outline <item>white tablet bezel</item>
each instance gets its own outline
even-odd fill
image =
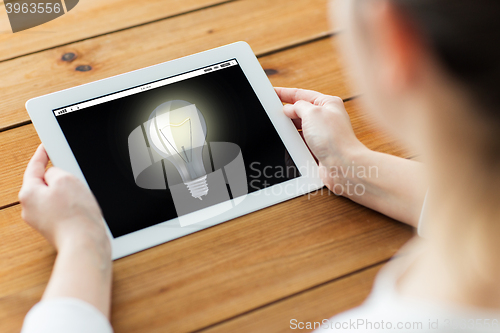
[[[80,168],[53,113],[55,109],[152,82],[232,59],[236,59],[277,131],[290,155],[303,175],[276,186],[281,186],[281,191],[269,188],[246,195],[244,201],[216,217],[197,224],[181,227],[177,218],[113,239],[106,223],[106,228],[111,240],[113,260],[160,244],[235,218],[321,188],[323,184],[319,177],[317,164],[291,121],[282,113],[282,105],[265,73],[249,45],[243,41],[167,62],[90,83],[31,99],[26,104],[26,108],[52,162],[56,166],[70,172],[87,184]],[[216,205],[206,209],[217,209]]]

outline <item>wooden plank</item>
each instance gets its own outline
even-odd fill
[[[22,183],[22,177],[27,164],[40,142],[33,125],[29,124],[24,126],[6,131],[0,133],[0,156],[4,156],[1,164],[0,162],[0,188],[3,190],[0,193],[0,208],[18,201],[17,196]],[[391,154],[402,157],[407,157],[412,156],[410,152],[404,149],[388,135],[378,129],[369,116],[362,112],[359,105],[356,101],[350,101],[345,104],[350,115],[354,130],[360,140],[371,149]]]
[[[288,332],[299,329],[292,325],[291,319],[297,320],[293,324],[297,325],[298,322],[311,323],[313,329],[318,329],[324,320],[361,304],[370,293],[375,277],[382,265],[377,266],[315,288],[249,313],[239,316],[234,319],[201,331],[205,333],[234,332],[242,333],[247,332]],[[319,323],[314,327],[315,323]]]
[[[412,236],[412,229],[341,197],[325,192],[311,197],[303,196],[133,255],[114,262],[114,276],[112,322],[116,332],[172,332],[197,330],[220,322],[355,271],[388,259]],[[55,254],[45,241],[21,221],[19,205],[0,210],[0,232],[2,236],[0,261],[0,332],[18,332],[24,316],[30,307],[38,301],[48,280]],[[345,306],[353,304],[346,301]]]
[[[329,34],[332,30],[329,25],[326,12],[327,0],[273,0],[247,0],[233,2],[161,21],[71,44],[0,63],[0,72],[2,76],[0,83],[0,130],[11,127],[30,120],[23,106],[27,100],[34,97],[148,66],[240,40],[248,41],[257,54],[262,54]],[[63,55],[73,53],[77,57],[72,61],[63,61]],[[79,66],[90,66],[91,70],[84,72],[78,71]],[[296,19],[300,12],[300,20]]]
[[[326,94],[338,96],[345,99],[362,94],[350,81],[350,76],[343,63],[338,51],[338,45],[339,39],[336,35],[313,42],[267,56],[258,59],[268,75],[274,86],[289,87],[299,87],[305,89],[316,90]]]
[[[32,124],[0,133],[0,152],[2,159],[0,165],[0,208],[13,203],[17,201],[17,195],[21,187],[23,174],[27,164],[40,142],[40,141]]]
[[[116,332],[141,331],[183,331],[200,329],[228,319],[388,258],[412,235],[411,229],[349,201],[326,193],[321,195],[301,197],[117,261],[114,266],[113,324]],[[9,85],[0,83],[0,96],[11,109],[0,108],[12,113],[15,117],[8,120],[0,113],[0,126],[4,128],[27,121],[26,115],[18,112],[27,98],[167,60],[232,41],[239,36],[249,41],[259,55],[325,34],[328,30],[325,13],[318,10],[326,1],[267,2],[256,0],[236,2],[202,11],[206,17],[194,13],[97,38],[5,62],[0,64],[4,80],[22,83],[2,95]],[[20,220],[20,207],[16,205],[0,211],[0,332],[18,332],[25,313],[39,299],[48,280],[55,253],[44,240]],[[327,42],[321,41],[261,58],[264,68],[278,70],[270,77],[275,85],[298,86],[349,97],[349,90],[339,72],[329,78],[319,75],[317,65],[326,66],[313,57],[317,51],[326,51]],[[0,204],[15,202],[25,164],[39,142],[31,124],[0,133],[0,154],[8,160],[0,165]],[[366,116],[362,115],[356,102],[348,102],[348,107],[357,135],[370,147],[403,156],[407,153],[386,136],[380,134]],[[79,56],[70,63],[59,60],[67,52],[73,52]],[[93,69],[84,73],[73,70],[79,65],[91,65]],[[318,61],[307,76],[308,59]],[[169,31],[169,38],[158,38],[157,31]],[[323,60],[333,60],[325,52]],[[334,63],[332,69],[337,70],[340,65]],[[15,73],[14,68],[27,68]],[[282,56],[290,51],[289,59]]]
[[[136,0],[86,0],[79,2],[77,6],[66,14],[54,20],[33,28],[13,34],[11,28],[3,1],[0,4],[0,61],[16,57],[76,41],[81,40],[165,18],[221,3],[228,0],[168,0],[154,0],[142,1],[139,6]]]
[[[20,219],[20,206],[18,205],[9,208],[0,210],[0,231],[3,237],[0,246],[0,332],[19,332],[21,328],[23,319],[30,307],[26,305],[40,299],[49,278],[55,256],[55,251],[45,239]],[[12,289],[12,283],[18,286]],[[7,281],[11,278],[17,281]],[[13,274],[14,269],[19,272]]]

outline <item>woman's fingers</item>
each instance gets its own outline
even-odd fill
[[[284,112],[286,116],[293,120],[294,119],[300,119],[300,117],[296,114],[294,105],[292,104],[285,104],[283,108],[283,112]]]
[[[326,106],[332,104],[338,106],[343,104],[343,101],[340,97],[336,96],[325,95],[318,92],[309,90],[293,88],[287,88],[275,87],[275,90],[283,103],[287,103],[294,104],[299,101],[304,101],[308,102],[317,106]]]
[[[44,185],[43,179],[45,173],[45,169],[48,163],[48,157],[43,145],[40,145],[29,162],[25,171],[24,178],[24,183],[29,185],[34,184]]]
[[[41,144],[37,149],[33,156],[30,160],[25,171],[23,179],[23,184],[20,191],[18,195],[20,201],[23,206],[23,215],[25,205],[32,201],[32,199],[35,193],[39,192],[39,190],[45,187],[44,177],[45,169],[48,163],[48,157],[44,148]]]
[[[289,118],[294,119],[303,119],[309,115],[312,112],[319,109],[318,107],[310,103],[303,100],[299,100],[294,104],[288,104],[284,106],[283,110],[286,116],[287,115]]]
[[[309,102],[313,104],[316,99],[324,95],[318,92],[309,90],[293,88],[286,88],[276,87],[275,90],[278,95],[280,99],[283,103],[288,103],[293,104],[301,100]]]
[[[303,119],[309,116],[310,116],[310,114],[314,112],[320,111],[323,109],[322,108],[312,104],[309,102],[303,100],[299,100],[293,105],[295,113],[301,119]]]
[[[74,176],[67,172],[63,170],[56,167],[51,167],[53,168],[48,169],[46,173],[45,174],[45,182],[50,186],[61,180],[71,180],[75,177]]]

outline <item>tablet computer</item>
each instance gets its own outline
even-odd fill
[[[27,110],[53,164],[72,173],[88,185],[100,205],[111,242],[114,259],[131,254],[321,188],[317,164],[291,121],[282,113],[282,105],[270,82],[248,44],[239,42],[197,54],[32,99],[26,103]]]

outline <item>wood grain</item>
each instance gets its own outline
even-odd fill
[[[29,120],[24,104],[28,99],[56,91],[163,62],[241,40],[247,41],[258,55],[273,51],[328,34],[332,31],[329,26],[326,12],[327,0],[246,0],[233,2],[161,21],[63,46],[0,63],[0,72],[2,76],[0,83],[0,130],[11,127]],[[64,61],[63,56],[70,53],[76,54],[76,58],[71,61]],[[75,70],[80,66],[85,66],[86,71]],[[301,19],[296,20],[299,12]]]
[[[309,197],[305,196],[271,207],[116,261],[114,265],[114,277],[112,323],[116,332],[176,332],[200,329],[339,277],[387,259],[412,236],[412,229],[341,197],[337,197],[326,191]],[[18,332],[23,317],[30,307],[38,301],[48,280],[55,255],[49,245],[20,219],[20,207],[17,205],[0,211],[0,232],[3,238],[0,256],[0,332]]]
[[[301,330],[297,329],[292,329],[291,320],[296,318],[296,322],[310,323],[314,329],[318,329],[323,320],[360,305],[370,293],[376,275],[383,265],[377,265],[360,272],[311,289],[264,307],[201,331],[205,333],[232,332],[276,332],[310,331],[310,329]]]
[[[21,188],[23,174],[29,160],[34,153],[40,141],[32,124],[0,133],[0,153],[2,157],[0,165],[0,208],[13,203],[17,201],[17,194]]]
[[[95,36],[132,27],[149,22],[166,18],[220,3],[227,2],[227,0],[185,0],[179,1],[151,0],[139,2],[132,0],[85,0],[79,2],[77,6],[66,14],[54,20],[33,28],[13,34],[9,22],[3,1],[0,4],[0,61],[16,57]]]
[[[360,95],[362,92],[350,82],[350,75],[343,63],[338,51],[338,44],[339,40],[338,36],[334,36],[325,38],[267,56],[258,59],[268,75],[274,86],[289,87],[297,87],[319,91],[325,94],[338,96],[345,99]]]
[[[20,219],[20,205],[15,204],[26,164],[40,141],[32,125],[19,126],[30,122],[23,105],[29,98],[162,62],[239,40],[246,40],[253,48],[274,85],[300,87],[349,98],[361,93],[347,83],[347,75],[334,47],[337,38],[321,38],[337,30],[328,25],[326,0],[238,0],[196,11],[200,8],[225,1],[219,0],[155,0],[147,1],[113,0],[107,1],[85,0],[68,14],[50,23],[15,35],[0,34],[0,132],[0,209],[0,262],[0,332],[19,332],[25,314],[40,298],[49,278],[56,253],[45,240]],[[310,196],[304,196],[239,218],[116,261],[114,267],[112,323],[116,332],[153,332],[206,330],[210,332],[233,331],[287,331],[292,314],[303,321],[324,319],[358,304],[369,291],[379,265],[356,274],[351,273],[387,260],[414,234],[411,228],[325,190]],[[345,103],[356,134],[369,148],[403,157],[414,156],[381,131],[356,99]],[[5,28],[4,12],[0,9],[0,33]],[[193,12],[162,20],[187,11]],[[62,25],[68,29],[67,34],[61,30]],[[116,11],[117,3],[124,6]]]
[[[17,205],[9,208],[0,210],[0,233],[2,238],[0,245],[0,332],[19,332],[21,327],[23,318],[29,309],[26,305],[40,299],[50,275],[52,269],[51,265],[55,256],[55,251],[43,237],[21,220],[20,211],[21,206]]]

